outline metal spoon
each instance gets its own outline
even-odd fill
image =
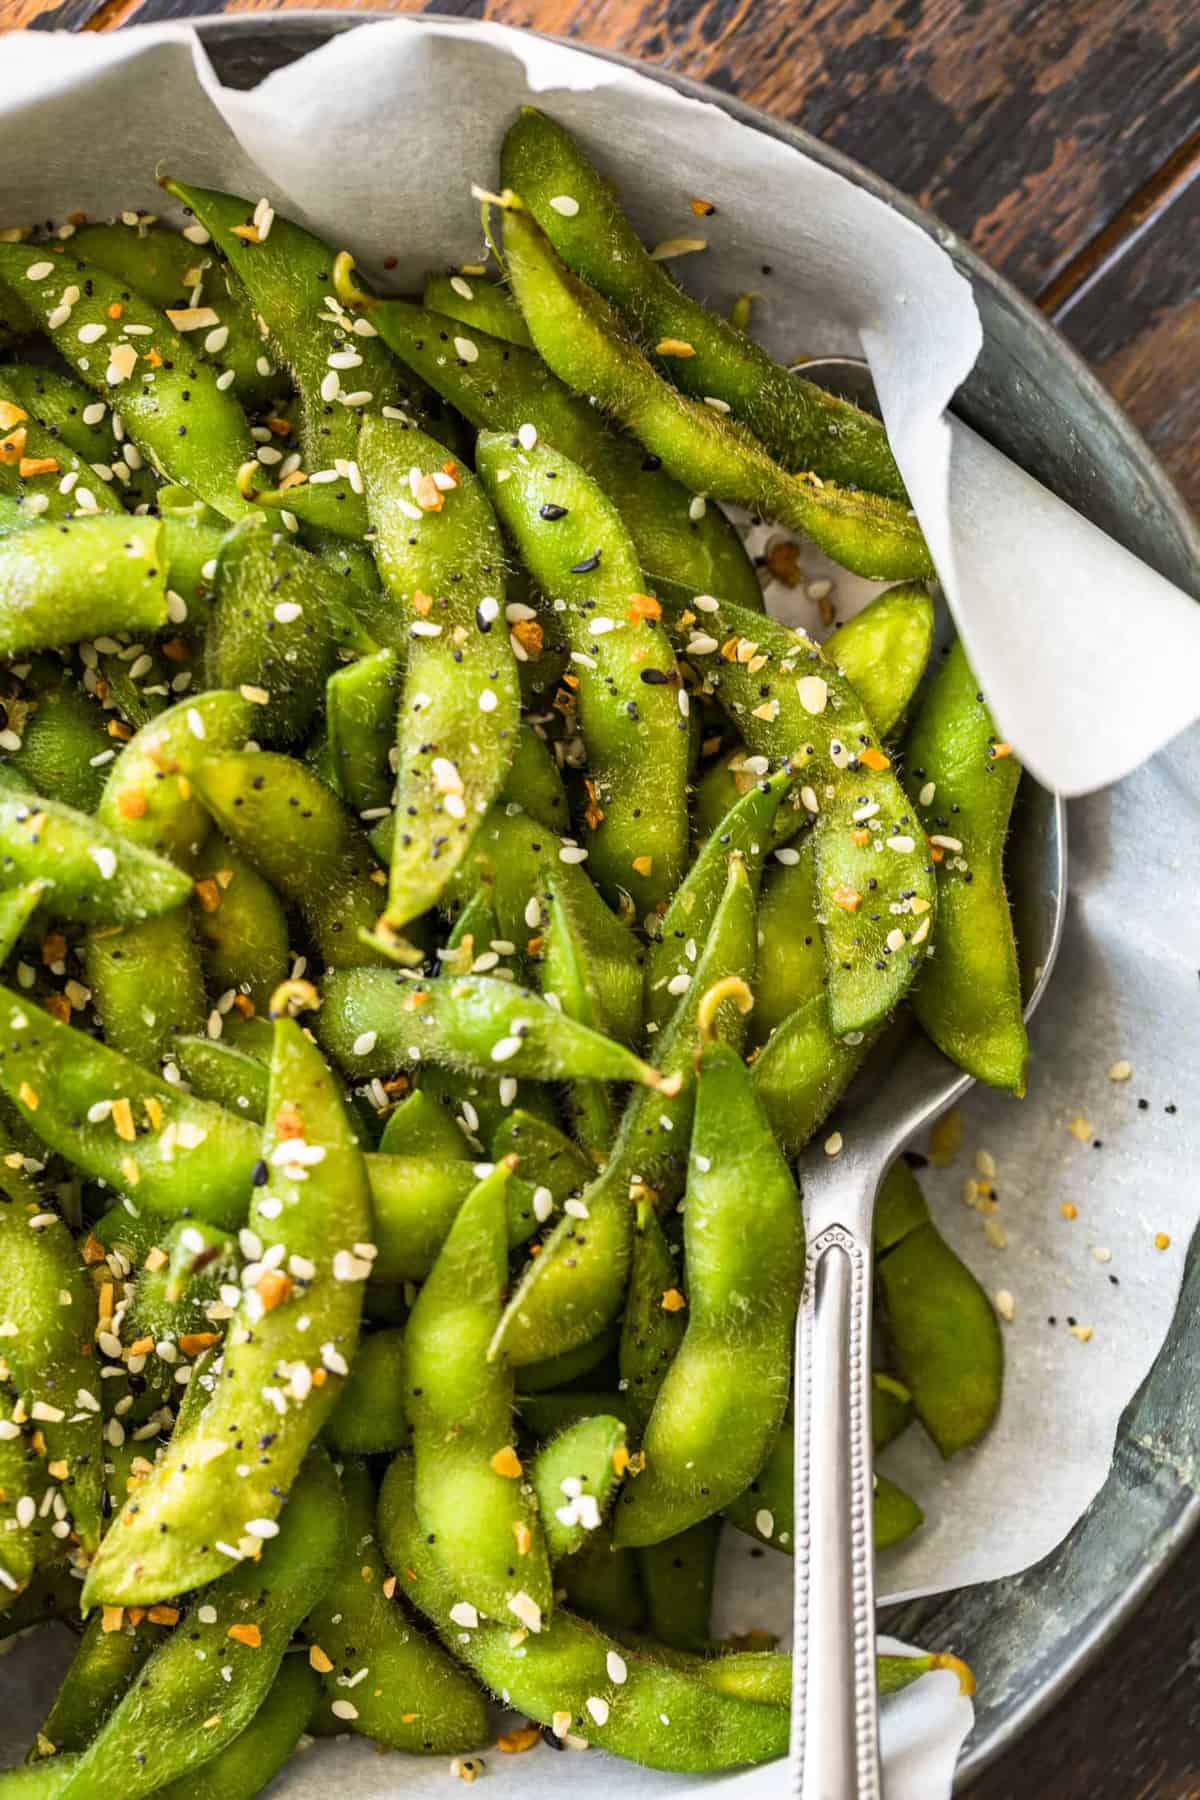
[[[808,1235],[807,1277],[796,1321],[794,1352],[794,1626],[790,1788],[797,1800],[878,1800],[881,1793],[876,1676],[870,1375],[873,1207],[882,1176],[905,1145],[971,1088],[972,1080],[934,1048],[909,1018],[900,1020],[870,1059],[837,1112],[798,1163]],[[1066,805],[1024,777],[1007,846],[1007,873],[1021,957],[1027,1020],[1043,995],[1059,944],[1066,900]],[[803,365],[803,376],[874,411],[875,399],[868,366],[857,358],[821,358]],[[833,1157],[822,1148],[835,1130],[842,1133],[843,1149]]]

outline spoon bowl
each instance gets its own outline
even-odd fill
[[[806,1280],[797,1315],[794,1351],[795,1502],[793,1679],[790,1784],[796,1800],[877,1800],[881,1792],[875,1671],[873,1509],[870,1379],[873,1208],[883,1173],[912,1139],[965,1094],[974,1080],[939,1052],[909,1015],[901,1015],[866,1062],[838,1109],[797,1163],[809,1244]],[[1017,939],[1026,1020],[1034,1013],[1051,974],[1063,928],[1067,892],[1065,803],[1024,775],[1006,846],[1005,870]],[[805,378],[873,410],[875,402],[868,366],[857,358],[824,358],[802,365]]]

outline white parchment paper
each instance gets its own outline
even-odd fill
[[[186,27],[145,28],[103,38],[14,34],[2,39],[0,225],[134,207],[161,210],[154,166],[271,201],[358,256],[373,273],[396,256],[395,284],[413,286],[427,268],[477,259],[482,240],[470,183],[493,184],[501,135],[520,103],[533,98],[571,126],[619,186],[648,239],[695,232],[692,195],[714,198],[707,256],[691,258],[681,274],[722,307],[746,287],[761,295],[754,326],[778,355],[867,351],[898,457],[966,640],[1004,727],[1034,769],[1074,792],[1124,773],[1192,719],[1200,706],[1200,616],[1189,602],[942,413],[979,351],[980,327],[968,287],[930,237],[842,178],[707,106],[583,53],[496,27],[400,21],[350,32],[247,93],[222,90]],[[924,1530],[882,1562],[881,1587],[892,1596],[1000,1577],[1042,1558],[1080,1515],[1107,1473],[1119,1414],[1156,1356],[1174,1306],[1183,1256],[1200,1204],[1193,1178],[1195,1069],[1200,1063],[1200,930],[1190,858],[1200,824],[1200,742],[1190,733],[1116,789],[1072,809],[1072,910],[1058,971],[1035,1023],[1029,1099],[970,1098],[964,1152],[925,1182],[943,1229],[989,1286],[1014,1295],[1004,1411],[985,1444],[946,1469],[913,1430],[883,1460],[928,1510]],[[884,1710],[889,1800],[932,1800],[944,1793],[971,1712],[949,1676],[930,1677]],[[535,1760],[491,1757],[488,1781],[498,1794],[540,1793],[697,1791],[717,1784],[621,1768],[604,1758],[538,1753]],[[323,1745],[286,1777],[287,1792],[307,1796],[349,1780],[363,1796],[444,1792],[445,1770],[379,1757],[361,1745]],[[723,1553],[722,1619],[731,1628],[786,1625],[784,1565],[731,1532]],[[994,1246],[960,1195],[977,1149],[994,1156],[1004,1247]],[[22,1746],[29,1736],[27,1656],[0,1670]],[[756,1799],[778,1790],[779,1772],[757,1771],[721,1781],[722,1792]],[[815,624],[816,599],[801,587],[768,593],[771,608]],[[805,552],[807,576],[831,578],[843,617],[863,589]],[[1115,1084],[1107,1071],[1120,1058],[1133,1063],[1132,1080]],[[1082,1117],[1091,1127],[1081,1142],[1067,1127]]]

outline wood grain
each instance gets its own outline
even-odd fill
[[[825,138],[933,208],[1026,291],[1039,291],[1152,174],[1195,125],[1200,94],[1194,7],[1184,0],[795,0],[437,0],[395,0],[392,11],[436,10],[527,26],[626,51],[717,85]],[[142,0],[136,20],[178,18],[199,10],[193,0]],[[226,10],[276,10],[281,0],[227,0]],[[283,8],[312,1],[282,0]]]

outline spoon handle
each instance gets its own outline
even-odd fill
[[[790,1764],[791,1792],[796,1800],[879,1800],[881,1792],[875,1652],[872,1451],[870,1413],[871,1237],[832,1222],[810,1243],[806,1281],[798,1312],[795,1335],[794,1584],[794,1637]]]

